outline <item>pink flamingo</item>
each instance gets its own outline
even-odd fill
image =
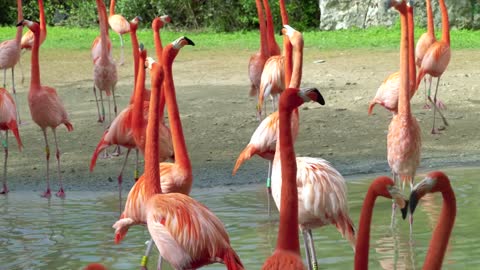
[[[20,151],[21,151],[23,146],[19,133],[16,118],[16,107],[12,97],[5,88],[0,88],[0,130],[5,130],[5,140],[2,139],[2,143],[4,150],[4,162],[3,183],[3,187],[0,194],[6,194],[10,191],[7,186],[7,171],[8,149],[8,131],[11,130],[17,140],[17,144]]]
[[[147,137],[145,159],[145,173],[135,184],[129,194],[125,210],[120,219],[112,226],[116,229],[115,242],[120,242],[126,234],[130,226],[138,224],[147,224],[150,233],[162,256],[176,269],[192,269],[216,262],[225,263],[228,269],[243,269],[242,263],[230,245],[228,236],[222,223],[210,210],[188,196],[180,193],[174,193],[162,194],[162,188],[160,182],[161,167],[158,166],[159,161],[157,149],[158,145],[158,127],[160,120],[158,111],[160,90],[162,83],[163,75],[162,68],[159,64],[151,62],[152,94],[150,102],[149,121],[147,128]],[[174,57],[183,46],[194,44],[187,38],[181,37],[165,48],[164,53],[166,78],[166,91],[173,93],[173,80],[171,67]],[[166,94],[166,103],[174,102],[171,94]]]
[[[445,108],[444,104],[441,101],[437,100],[437,94],[440,78],[446,69],[449,63],[451,55],[450,44],[449,21],[447,8],[444,0],[439,0],[439,4],[442,15],[442,39],[434,42],[427,50],[422,60],[418,76],[417,77],[416,88],[417,88],[426,74],[428,74],[432,77],[437,77],[437,82],[433,101],[431,98],[430,93],[431,84],[428,91],[428,98],[434,107],[433,127],[431,133],[436,135],[438,131],[435,127],[435,120],[436,112],[439,112],[445,126],[449,125],[439,110]]]
[[[359,220],[358,237],[355,250],[354,266],[356,270],[363,270],[368,269],[368,265],[370,232],[370,227],[376,198],[380,196],[394,200],[396,204],[400,206],[402,210],[402,215],[405,219],[407,212],[408,201],[406,201],[391,178],[384,176],[380,176],[373,180],[368,189],[361,211]]]
[[[119,35],[121,47],[121,56],[120,60],[119,65],[123,65],[124,63],[124,43],[122,35],[127,33],[130,31],[130,27],[128,22],[123,16],[119,14],[115,14],[115,0],[111,0],[110,3],[110,8],[109,12],[108,23],[114,32],[115,32]]]
[[[99,15],[99,19],[101,39],[101,55],[94,65],[94,84],[93,89],[97,104],[97,110],[98,108],[98,103],[96,93],[96,88],[100,89],[100,100],[102,108],[102,118],[100,122],[105,121],[105,111],[103,101],[102,91],[106,92],[109,105],[109,121],[111,124],[112,120],[110,109],[110,100],[109,96],[113,95],[115,118],[117,115],[117,108],[115,96],[115,87],[118,79],[117,74],[117,68],[113,60],[109,55],[108,44],[108,33],[106,11],[106,7],[102,0],[96,0]]]
[[[12,71],[12,91],[14,95],[15,103],[17,106],[17,115],[18,123],[21,124],[19,109],[16,94],[14,74],[14,69],[15,65],[19,62],[21,54],[21,41],[23,26],[19,26],[17,30],[15,39],[3,41],[0,45],[0,67],[4,72],[4,79],[3,88],[6,88],[6,70],[10,68]],[[18,22],[23,21],[22,0],[17,0],[17,18]]]
[[[449,179],[443,172],[435,171],[428,174],[426,178],[417,184],[413,189],[410,196],[410,212],[413,215],[417,205],[421,198],[428,193],[442,192],[443,204],[439,219],[432,236],[423,267],[423,269],[441,269],[445,253],[454,224],[456,215],[456,198]]]
[[[280,48],[275,39],[274,30],[273,20],[268,0],[263,0],[263,5],[265,10],[266,22],[266,34],[268,49],[269,56],[278,55],[281,53]],[[282,1],[284,0],[279,0]]]
[[[70,122],[66,111],[55,89],[48,86],[42,86],[40,82],[39,53],[40,41],[39,43],[40,33],[39,24],[27,20],[23,20],[17,25],[23,25],[28,27],[34,34],[34,45],[32,50],[31,69],[31,80],[28,98],[29,106],[32,119],[42,130],[44,136],[46,148],[47,182],[47,189],[42,195],[42,197],[50,197],[51,195],[49,179],[49,164],[50,150],[47,138],[47,128],[51,128],[53,132],[55,142],[56,150],[57,168],[60,188],[56,195],[61,198],[65,197],[61,175],[60,162],[60,152],[57,141],[56,129],[60,124],[64,124],[68,131],[73,131],[73,126]]]

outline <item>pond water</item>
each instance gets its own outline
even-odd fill
[[[114,235],[111,226],[118,217],[118,204],[115,192],[68,192],[68,199],[62,200],[55,197],[47,200],[30,191],[16,191],[0,198],[0,269],[80,269],[90,262],[102,262],[110,269],[137,269],[145,248],[145,242],[149,237],[146,228],[139,226],[132,227],[124,241],[116,246],[113,241]],[[274,211],[271,217],[267,216],[265,191],[262,185],[245,185],[192,190],[192,196],[208,206],[225,224],[233,246],[247,269],[260,269],[266,257],[270,255],[275,247],[278,212]],[[442,202],[441,195],[428,196],[419,205],[415,214],[414,233],[410,239],[408,223],[398,219],[396,227],[390,228],[391,202],[381,198],[377,200],[372,223],[370,258],[370,269],[421,269],[433,228],[436,223]],[[480,263],[480,235],[477,228],[480,217],[478,206],[480,202],[480,189],[477,176],[480,172],[479,168],[451,168],[445,170],[451,179],[457,198],[457,217],[442,269],[476,269]],[[314,230],[314,235],[319,266],[324,269],[353,269],[353,250],[332,225]],[[375,175],[348,177],[348,196],[351,217],[357,225],[362,202],[368,185]],[[158,254],[155,250],[149,264],[149,269],[153,269]],[[226,269],[222,264],[214,264],[203,269]],[[416,181],[423,177],[421,172]]]

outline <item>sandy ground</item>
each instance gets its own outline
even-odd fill
[[[325,98],[327,105],[305,104],[300,112],[301,118],[299,136],[296,143],[296,153],[300,156],[322,157],[330,161],[343,175],[389,171],[386,159],[386,135],[391,116],[385,109],[377,107],[373,116],[367,116],[368,103],[385,77],[398,69],[398,53],[394,51],[359,50],[341,51],[327,51],[305,48],[303,86],[317,86]],[[231,176],[231,170],[238,154],[248,142],[258,123],[254,113],[254,99],[248,97],[249,83],[247,72],[247,64],[252,51],[207,51],[198,46],[183,48],[174,65],[174,75],[184,131],[193,166],[196,187],[254,183],[263,181],[267,163],[258,157],[244,164],[235,178]],[[116,188],[116,177],[124,156],[99,160],[93,174],[88,171],[91,155],[103,132],[102,124],[97,123],[96,108],[92,91],[93,66],[88,51],[41,50],[41,83],[56,88],[68,111],[75,130],[68,134],[63,126],[58,128],[59,143],[62,151],[62,173],[67,190],[104,190]],[[418,93],[412,100],[413,114],[418,118],[422,131],[422,155],[421,168],[463,164],[478,166],[480,158],[480,136],[478,126],[480,122],[480,99],[477,95],[480,89],[480,51],[476,50],[452,51],[451,62],[440,83],[439,98],[449,106],[445,112],[450,125],[441,135],[430,135],[433,111],[423,109],[423,92]],[[26,122],[20,129],[25,148],[20,154],[11,135],[8,176],[11,190],[32,190],[39,192],[44,189],[46,172],[42,132],[31,119],[27,103],[27,96],[30,78],[30,54],[26,53],[22,61],[26,81],[22,86],[18,77],[17,86],[21,115]],[[127,57],[126,65],[119,67],[119,80],[116,94],[119,107],[123,109],[128,101],[133,85],[133,68],[131,59]],[[132,185],[134,159],[132,154],[124,179],[126,188]],[[53,154],[50,165],[53,190],[57,190],[56,160]],[[51,145],[53,150],[53,136],[49,132]],[[126,47],[126,55],[130,56],[130,50]],[[113,54],[118,55],[119,51],[115,49]],[[323,59],[325,63],[314,63]]]

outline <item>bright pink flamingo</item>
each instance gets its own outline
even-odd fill
[[[111,0],[110,3],[110,8],[109,12],[108,23],[114,32],[115,32],[119,35],[121,47],[121,57],[119,63],[119,65],[123,65],[124,61],[124,43],[122,35],[128,33],[130,30],[129,24],[127,20],[121,15],[119,14],[115,14],[115,0]]]
[[[370,103],[368,111],[368,114],[371,115],[376,104],[379,104],[394,114],[398,113],[398,96],[400,85],[400,75],[398,71],[392,74],[380,85],[374,98]],[[410,99],[413,97],[416,91],[416,71],[414,49],[414,29],[413,6],[408,5],[407,8],[407,16],[408,38],[408,54],[409,62],[408,60],[409,83],[409,91]]]
[[[265,262],[262,268],[266,270],[283,269],[305,269],[300,253],[300,247],[298,235],[298,214],[299,200],[297,185],[297,163],[294,150],[294,139],[291,126],[293,111],[305,102],[313,100],[322,104],[323,98],[317,89],[298,90],[300,89],[289,88],[284,91],[280,98],[279,109],[279,139],[277,143],[278,151],[280,158],[282,174],[282,186],[280,212],[280,221],[276,248],[274,252]]]
[[[436,39],[434,31],[434,22],[432,9],[430,0],[426,0],[427,22],[427,32],[422,34],[418,40],[415,49],[415,63],[420,69],[424,56],[428,49],[432,44],[436,42]],[[425,98],[427,99],[428,94],[427,93],[426,82],[424,77],[425,91]],[[429,108],[428,102],[426,99],[425,104],[425,108]],[[431,85],[431,78],[429,75],[429,81]]]
[[[115,242],[120,242],[127,232],[130,226],[138,224],[146,224],[162,256],[176,269],[192,269],[216,262],[225,263],[228,269],[243,269],[240,259],[230,245],[228,236],[223,225],[219,219],[204,206],[186,195],[179,193],[162,194],[162,188],[160,182],[160,172],[158,153],[158,127],[160,120],[158,111],[160,90],[163,77],[162,67],[158,64],[151,63],[152,91],[149,114],[149,123],[147,129],[147,136],[145,160],[145,173],[135,184],[129,194],[125,210],[120,219],[112,226],[116,229]],[[170,61],[165,63],[166,83],[166,91],[174,84],[171,69],[173,58],[183,46],[194,43],[182,36],[164,49],[164,57]],[[170,104],[171,95],[166,94],[167,103]]]
[[[418,203],[423,196],[429,193],[442,192],[443,204],[439,219],[430,242],[428,251],[424,262],[423,269],[441,269],[445,253],[454,224],[456,215],[456,198],[449,179],[443,172],[435,171],[428,174],[426,178],[417,184],[413,189],[410,196],[410,212],[413,214]]]
[[[7,170],[8,148],[8,132],[10,129],[16,138],[19,150],[21,151],[23,146],[19,133],[16,118],[16,107],[13,99],[6,89],[0,87],[0,130],[5,130],[5,140],[2,139],[2,143],[4,150],[4,162],[3,183],[3,187],[0,194],[5,194],[9,192],[7,185]]]
[[[428,98],[434,107],[434,112],[432,134],[437,134],[438,130],[435,127],[435,120],[436,112],[439,111],[445,126],[449,125],[439,110],[445,107],[443,103],[437,99],[437,94],[440,78],[446,69],[449,63],[451,55],[450,44],[449,21],[447,8],[444,0],[439,0],[439,4],[442,15],[442,39],[434,42],[428,49],[423,57],[418,76],[417,77],[416,88],[417,88],[426,74],[428,74],[432,77],[437,77],[437,82],[433,101],[430,95],[430,86],[428,92]]]
[[[105,121],[105,111],[103,101],[102,90],[106,93],[109,105],[109,124],[113,120],[111,116],[110,107],[110,100],[109,96],[113,95],[115,118],[117,115],[117,108],[115,96],[115,87],[118,79],[117,74],[117,68],[112,58],[110,57],[108,47],[108,33],[106,11],[106,7],[102,0],[96,0],[99,15],[99,19],[101,39],[101,56],[94,64],[94,92],[97,104],[97,110],[98,108],[98,102],[96,96],[96,88],[100,89],[100,99],[102,110],[102,118],[100,122]]]
[[[51,128],[53,132],[55,142],[56,150],[57,168],[60,188],[56,195],[64,199],[65,195],[62,182],[60,164],[60,152],[57,141],[56,129],[60,124],[64,124],[68,131],[73,131],[73,127],[68,118],[67,113],[55,89],[48,86],[42,86],[40,82],[39,53],[40,42],[39,41],[40,33],[39,24],[28,20],[24,20],[18,24],[26,26],[34,33],[34,45],[32,50],[31,67],[31,80],[28,98],[29,106],[32,119],[42,130],[44,136],[46,148],[47,182],[47,190],[41,195],[44,197],[50,197],[51,195],[49,179],[49,166],[50,150],[47,138],[47,128]]]
[[[342,175],[327,161],[321,158],[301,157],[296,157],[296,164],[297,170],[296,185],[298,192],[298,223],[304,237],[305,247],[309,269],[318,269],[312,233],[312,229],[331,224],[335,225],[340,233],[351,242],[352,248],[355,244],[355,232],[354,225],[349,216],[346,187],[345,181]],[[283,30],[289,38],[295,52],[293,62],[293,69],[292,78],[289,86],[299,88],[302,75],[303,51],[303,38],[301,33],[286,25]],[[281,206],[282,178],[282,165],[280,161],[281,151],[277,140],[275,155],[272,168],[272,196],[279,210]],[[316,99],[321,105],[325,104],[323,100],[319,100],[321,96]],[[298,114],[298,110],[294,113]]]
[[[363,270],[368,269],[368,265],[370,232],[370,227],[376,198],[380,196],[394,200],[396,204],[400,206],[402,210],[402,215],[404,219],[407,213],[408,200],[406,201],[391,178],[385,176],[381,176],[373,180],[369,187],[361,211],[359,221],[358,236],[355,251],[354,265],[356,270]]]
[[[4,72],[4,79],[3,88],[6,88],[6,70],[10,68],[12,71],[12,91],[14,95],[15,103],[17,106],[17,118],[20,125],[21,123],[20,116],[16,94],[14,74],[14,69],[15,65],[19,62],[21,54],[21,41],[23,26],[19,26],[17,30],[15,39],[4,41],[0,44],[0,67]],[[17,0],[17,18],[18,22],[23,21],[22,0]]]

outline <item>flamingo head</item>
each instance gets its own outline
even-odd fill
[[[22,20],[16,25],[17,27],[22,26],[27,26],[31,31],[35,33],[35,32],[39,32],[40,28],[39,24],[37,22],[26,20]]]
[[[450,181],[448,177],[444,173],[440,171],[435,171],[430,173],[420,182],[415,185],[410,195],[410,212],[413,214],[419,201],[422,197],[428,193],[441,192],[447,189],[451,189]]]
[[[325,102],[324,99],[320,92],[317,88],[309,87],[311,88],[288,88],[281,94],[279,104],[279,108],[291,111],[306,102],[313,101],[318,103],[324,106]]]
[[[130,31],[136,31],[138,28],[138,23],[143,20],[141,16],[137,16],[131,20],[129,26],[130,24]]]
[[[405,219],[407,215],[407,209],[409,202],[401,192],[395,185],[394,181],[390,178],[386,176],[380,176],[375,179],[371,184],[369,189],[372,190],[375,196],[381,196],[389,199],[393,199],[396,204],[400,207],[402,214],[402,218]]]
[[[288,37],[292,46],[299,47],[303,47],[304,42],[303,37],[303,36],[301,33],[290,26],[288,25],[284,25],[284,26],[281,31],[282,31],[282,35],[284,35]]]
[[[177,50],[179,50],[186,45],[190,45],[195,46],[195,43],[191,40],[188,38],[184,36],[181,37],[172,42],[172,47],[176,49]]]
[[[159,31],[164,25],[164,24],[172,22],[171,21],[171,19],[169,15],[162,15],[164,16],[156,17],[152,22],[152,27],[154,30],[155,31]]]

